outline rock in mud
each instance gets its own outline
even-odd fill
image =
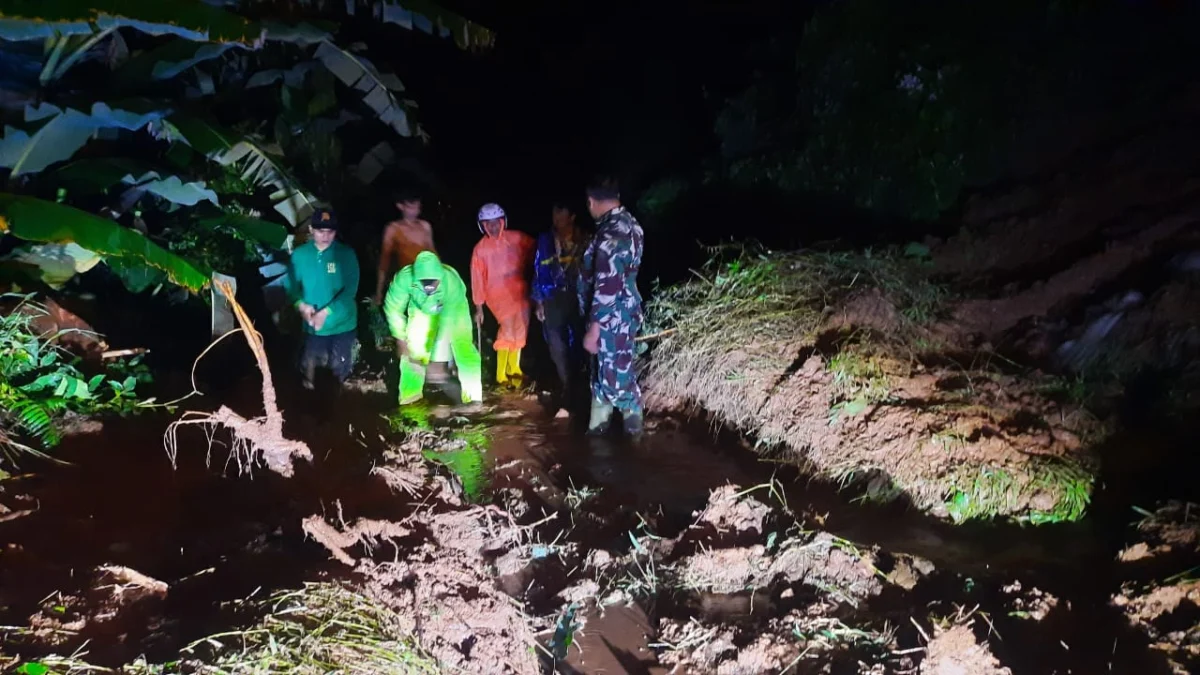
[[[1011,612],[1022,618],[1027,618],[1039,622],[1045,619],[1060,603],[1059,598],[1047,592],[1035,587],[1025,589],[1019,579],[1012,582],[1000,590],[1011,598]],[[1069,601],[1066,606],[1070,608]]]
[[[828,592],[852,604],[879,593],[882,587],[870,562],[845,549],[835,538],[826,533],[819,533],[808,542],[786,545],[776,554],[770,555],[763,545],[725,549],[702,550],[685,558],[678,566],[682,580],[687,587],[717,593],[734,593],[750,589],[767,588],[776,583],[803,583]]]
[[[409,561],[379,564],[363,563],[358,570],[368,577],[367,591],[378,600],[412,622],[405,629],[447,669],[459,672],[511,673],[515,675],[538,672],[537,660],[531,647],[537,641],[518,604],[496,588],[489,573],[469,557],[426,545],[411,555]]]
[[[971,624],[958,624],[946,630],[939,629],[936,635],[926,646],[926,658],[920,663],[919,675],[1012,675],[1011,670],[1001,665],[986,644],[977,642]]]
[[[771,512],[771,508],[749,495],[739,496],[740,488],[734,485],[726,485],[712,491],[707,506],[697,517],[697,523],[710,525],[720,531],[745,532],[751,531],[762,534],[764,522]]]
[[[934,572],[936,568],[931,561],[917,556],[906,554],[894,554],[895,562],[892,570],[887,574],[887,581],[905,590],[912,590],[921,580]]]

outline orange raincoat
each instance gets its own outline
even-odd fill
[[[497,350],[518,350],[525,347],[530,317],[530,292],[527,277],[531,270],[536,241],[529,235],[522,232],[503,229],[497,237],[486,236],[475,246],[471,262],[471,291],[474,305],[486,304],[499,323],[498,334],[493,346]]]

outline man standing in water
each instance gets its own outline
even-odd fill
[[[395,194],[395,205],[401,211],[402,218],[387,224],[384,232],[378,268],[376,290],[373,300],[376,306],[380,305],[393,273],[413,263],[418,253],[425,251],[436,251],[433,242],[431,224],[420,218],[422,206],[421,198],[415,191],[403,190]]]
[[[579,296],[581,311],[588,325],[582,341],[584,349],[597,357],[592,379],[592,401],[588,434],[602,434],[607,431],[613,409],[621,411],[625,432],[635,438],[643,432],[643,412],[641,395],[634,370],[635,338],[642,324],[642,299],[636,284],[643,251],[643,230],[635,218],[622,206],[617,182],[609,178],[599,178],[591,183],[586,191],[589,212],[598,226],[583,256],[579,281]]]
[[[524,377],[519,365],[521,352],[526,343],[529,322],[530,306],[529,288],[527,277],[536,243],[532,237],[522,232],[508,229],[506,213],[498,204],[490,203],[483,206],[478,215],[478,226],[484,236],[474,248],[470,265],[472,298],[475,305],[475,324],[481,330],[484,304],[490,309],[499,325],[494,347],[497,353],[496,382],[501,385],[508,384],[510,378],[518,381]]]
[[[317,368],[329,368],[339,384],[345,381],[352,369],[357,323],[357,307],[355,299],[359,283],[359,266],[354,250],[336,240],[338,221],[330,209],[317,209],[312,216],[311,224],[312,240],[294,250],[291,258],[287,283],[289,292],[304,322],[305,339],[300,364],[304,388],[313,389]]]
[[[464,404],[482,401],[481,360],[473,342],[470,308],[466,295],[466,287],[458,273],[451,267],[443,264],[433,252],[425,251],[418,254],[414,263],[401,270],[392,281],[384,303],[384,310],[400,362],[400,404],[404,405],[422,400],[427,368],[434,363],[446,364],[452,359],[457,364],[460,389],[459,396]]]
[[[564,402],[570,394],[573,374],[581,361],[575,356],[583,336],[577,293],[579,261],[586,246],[586,236],[576,224],[576,216],[566,202],[556,202],[552,208],[552,229],[539,235],[534,261],[534,278],[532,293],[537,318],[542,322],[544,336],[560,382],[560,400]]]

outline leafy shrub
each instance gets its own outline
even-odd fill
[[[38,335],[33,325],[34,317],[47,311],[27,296],[5,294],[4,299],[20,298],[17,308],[0,318],[0,456],[14,463],[19,453],[42,455],[42,450],[55,446],[62,438],[56,422],[64,413],[73,412],[86,415],[104,412],[129,413],[140,405],[135,391],[138,384],[149,380],[148,370],[136,360],[119,364],[107,372],[88,376],[79,369],[75,359],[54,341],[59,335]],[[18,437],[39,447],[34,447],[21,442]]]
[[[807,25],[800,42],[775,41],[749,87],[725,103],[714,126],[721,145],[720,163],[709,179],[770,186],[788,192],[835,196],[876,213],[932,221],[957,202],[964,187],[993,181],[1048,141],[1061,142],[1083,114],[1141,104],[1166,91],[1188,68],[1181,54],[1192,54],[1177,16],[1173,22],[1144,7],[1129,7],[1119,3],[1038,2],[1015,0],[889,2],[885,0],[846,0],[825,6]]]

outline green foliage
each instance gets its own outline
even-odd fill
[[[184,258],[197,261],[208,269],[230,272],[235,271],[246,261],[259,259],[257,244],[240,229],[224,219],[214,219],[198,225],[187,223],[180,227],[174,227],[167,230],[160,236],[168,250]]]
[[[60,443],[61,437],[55,420],[68,411],[86,415],[104,412],[128,413],[134,411],[139,405],[135,390],[138,384],[149,380],[148,372],[137,360],[88,377],[79,369],[71,355],[54,342],[58,335],[36,335],[33,325],[34,317],[46,310],[30,300],[30,296],[0,295],[5,300],[20,299],[14,311],[0,317],[0,453],[15,463],[16,455],[22,452],[43,455],[41,451]],[[13,439],[20,433],[40,448],[34,448]]]
[[[1182,20],[1174,27],[1153,26],[1153,11],[1111,3],[1043,3],[1030,0],[921,0],[901,3],[884,0],[849,0],[825,5],[806,26],[801,41],[776,40],[767,51],[754,81],[740,94],[725,101],[714,126],[721,143],[721,162],[710,178],[743,184],[766,185],[791,193],[817,193],[838,198],[878,213],[931,221],[956,204],[965,186],[991,181],[1057,139],[1077,125],[1079,111],[1136,106],[1192,71],[1180,54],[1190,54],[1191,36]]]
[[[1029,467],[1030,480],[1023,482],[1016,480],[1013,475],[1000,468],[983,467],[974,475],[960,477],[945,506],[952,519],[957,522],[975,519],[989,519],[998,515],[1025,511],[1021,520],[1033,525],[1075,521],[1083,517],[1091,498],[1095,477],[1083,468],[1047,458]],[[1035,497],[1053,499],[1054,507],[1045,511],[1021,506],[1032,504]]]
[[[71,207],[31,197],[0,193],[0,233],[9,232],[26,241],[64,243],[73,242],[91,251],[132,264],[144,265],[161,271],[173,282],[191,290],[200,290],[208,284],[208,278],[185,260],[166,251],[136,231],[121,226],[114,222]]]
[[[333,198],[347,172],[335,132],[348,119],[361,119],[338,106],[338,82],[361,97],[360,108],[381,134],[425,138],[411,116],[416,103],[399,96],[404,87],[395,76],[378,70],[357,44],[344,48],[337,43],[338,26],[322,20],[318,26],[295,22],[307,14],[320,19],[367,8],[383,20],[426,32],[454,36],[464,45],[491,44],[491,33],[429,3],[346,3],[253,1],[217,3],[194,0],[0,0],[0,49],[4,56],[15,55],[22,67],[7,88],[38,102],[6,116],[0,144],[0,167],[10,169],[10,190],[23,194],[3,196],[4,231],[31,242],[75,242],[94,263],[97,253],[131,289],[140,290],[168,281],[196,291],[204,287],[210,268],[227,272],[241,260],[259,255],[250,241],[269,247],[281,247],[287,234],[248,211],[266,199],[290,228],[304,227],[317,199],[289,167],[302,166],[304,178]],[[65,279],[81,270],[37,253],[17,257]],[[105,140],[118,140],[129,156],[111,157],[94,151]],[[102,204],[111,218],[95,218],[69,208],[83,203]],[[146,237],[115,222],[131,210]],[[148,44],[137,33],[158,36],[150,48],[129,54],[127,46]],[[245,100],[251,90],[266,92],[275,87],[278,96]],[[73,77],[76,65],[89,62],[87,77]],[[58,205],[35,199],[58,191]],[[175,256],[149,240],[164,231],[161,241]],[[288,23],[272,19],[273,10],[285,13]],[[156,215],[148,228],[141,210]],[[86,151],[86,158],[53,170]],[[26,42],[45,42],[41,53]],[[257,16],[254,20],[236,13],[248,10]]]
[[[129,26],[153,35],[174,35],[191,40],[221,42],[233,41],[251,43],[262,39],[262,27],[250,20],[205,3],[196,1],[128,0],[0,0],[0,18],[8,19],[0,36],[5,39],[25,39],[49,37],[59,34],[92,34],[94,26],[101,30]]]
[[[672,176],[657,181],[644,191],[638,201],[638,212],[651,217],[662,217],[674,207],[688,190],[689,186],[686,180],[678,176]]]

